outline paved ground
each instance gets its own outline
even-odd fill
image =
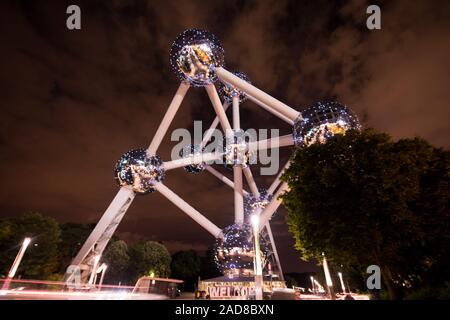
[[[164,300],[169,298],[163,295],[149,294],[133,294],[126,292],[115,291],[89,292],[86,293],[82,292],[69,292],[47,291],[34,291],[6,291],[0,292],[0,300]]]

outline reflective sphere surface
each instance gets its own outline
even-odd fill
[[[260,188],[262,189],[259,189],[260,196],[259,197],[255,197],[252,193],[248,193],[248,194],[244,196],[244,213],[247,220],[249,220],[249,217],[254,214],[260,214],[260,213],[267,205],[271,200],[272,199],[272,195],[268,194],[267,190]]]
[[[239,101],[240,103],[244,102],[247,98],[247,95],[243,92],[237,88],[228,84],[220,83],[219,88],[219,94],[222,98],[224,100],[230,103],[232,102],[232,98],[235,96],[239,96]],[[249,83],[251,83],[249,78],[245,73],[239,72],[233,72],[233,74]]]
[[[222,230],[223,238],[216,239],[215,248],[215,254],[214,259],[219,270],[225,274],[250,275],[253,273],[253,262],[255,253],[254,251],[252,227],[248,224],[245,224],[241,226],[234,224],[227,227]],[[260,237],[260,248],[262,265],[264,266],[268,255],[268,246],[266,241]]]
[[[251,137],[242,130],[234,130],[232,134],[228,135],[225,139],[224,146],[224,157],[223,159],[225,168],[231,169],[237,165],[241,165],[246,167],[255,162],[256,154],[249,149],[248,143]]]
[[[199,145],[186,145],[180,152],[180,156],[183,158],[187,158],[191,156],[201,155],[202,154],[202,150]],[[202,172],[205,168],[206,165],[203,161],[202,163],[189,165],[184,167],[185,170],[190,173],[198,173]]]
[[[301,147],[310,145],[317,142],[324,143],[330,138],[337,134],[345,134],[346,131],[350,129],[360,129],[361,127],[357,118],[349,108],[336,102],[318,102],[313,105],[304,109],[301,113],[302,120],[299,118],[294,125],[293,134],[294,141],[296,145]]]
[[[172,68],[180,80],[187,80],[194,86],[205,86],[216,81],[217,77],[214,71],[215,67],[224,67],[224,50],[220,42],[217,37],[207,31],[196,29],[188,29],[178,36],[172,45],[170,53],[170,59]]]
[[[115,167],[115,178],[120,186],[130,186],[134,192],[141,194],[147,194],[155,191],[153,185],[157,182],[164,180],[164,171],[161,159],[157,156],[147,156],[145,149],[134,149],[124,154],[117,163]]]

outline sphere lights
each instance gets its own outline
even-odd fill
[[[198,145],[187,145],[183,147],[183,149],[179,153],[182,158],[187,158],[193,156],[201,155],[202,154],[202,150],[200,146]],[[199,164],[194,164],[186,166],[184,168],[187,172],[196,174],[202,172],[205,168],[206,164],[203,162]]]
[[[250,138],[243,130],[239,129],[240,130],[233,130],[233,133],[228,135],[225,139],[224,154],[224,166],[229,169],[230,169],[237,165],[241,165],[245,168],[255,161],[255,154],[249,150],[248,141]]]
[[[239,97],[239,101],[240,103],[244,102],[247,98],[247,95],[243,92],[237,88],[228,84],[222,83],[220,83],[219,88],[219,93],[223,100],[227,101],[227,102],[231,103],[234,96],[238,96]],[[234,75],[245,81],[249,83],[251,83],[249,78],[245,73],[241,72],[233,72]]]
[[[255,197],[252,193],[249,193],[244,196],[244,214],[247,220],[249,220],[249,217],[254,214],[259,214],[267,205],[271,200],[272,199],[272,195],[267,192],[267,190],[260,188],[259,191],[260,194],[259,197]]]
[[[163,180],[165,175],[161,159],[157,156],[148,156],[145,149],[134,149],[124,154],[117,163],[115,167],[115,178],[120,186],[131,186],[133,191],[140,194],[147,194],[155,191],[153,187],[154,184]]]
[[[217,77],[214,71],[215,67],[224,67],[224,50],[220,42],[217,37],[207,31],[196,29],[188,29],[179,35],[172,45],[170,53],[170,60],[172,68],[180,80],[187,80],[194,86],[205,86],[216,81]]]
[[[223,238],[216,239],[214,250],[214,259],[219,270],[225,275],[252,275],[254,270],[254,249],[252,227],[248,224],[239,225],[234,224],[227,227],[222,230]],[[262,265],[264,265],[269,252],[267,242],[262,238],[260,238],[260,248]]]
[[[296,145],[301,147],[310,145],[317,142],[324,143],[330,138],[337,134],[345,134],[346,131],[350,129],[360,129],[360,125],[357,118],[350,109],[343,105],[336,102],[318,102],[305,109],[301,112],[302,119],[297,120],[294,125],[293,134],[294,141]]]

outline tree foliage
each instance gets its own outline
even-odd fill
[[[58,247],[60,239],[60,229],[58,223],[52,218],[44,216],[38,213],[28,213],[14,218],[4,219],[0,223],[0,268],[2,275],[6,275],[20,248],[25,237],[30,237],[32,240],[27,250],[17,271],[16,275],[24,278],[45,279],[57,270],[58,264]]]
[[[96,225],[89,224],[65,223],[60,226],[61,230],[61,240],[59,246],[59,272],[64,273],[71,262],[81,248],[83,244]]]
[[[171,265],[172,276],[183,280],[197,277],[199,275],[201,262],[199,257],[196,251],[192,250],[186,251],[180,251],[176,253],[172,256],[172,260]]]
[[[60,225],[52,218],[44,216],[38,213],[31,213],[16,217],[0,219],[0,277],[5,277],[25,237],[31,237],[32,241],[25,254],[16,275],[25,278],[35,279],[62,280],[62,276],[74,258],[93,229],[95,225],[87,224],[67,223]],[[136,243],[129,248],[126,243],[113,236],[102,256],[101,262],[105,262],[108,266],[105,276],[105,283],[118,282],[133,284],[139,277],[152,274],[159,277],[168,277],[170,273],[171,257],[165,246],[157,242],[151,241]],[[195,270],[183,270],[179,267],[177,272],[195,272]]]
[[[164,245],[154,241],[149,241],[145,242],[140,242],[130,246],[129,253],[132,263],[130,266],[130,271],[136,281],[140,276],[149,276],[153,274],[157,277],[168,277],[170,273],[171,256],[167,249]]]
[[[449,275],[450,265],[446,251],[450,244],[449,184],[449,152],[435,147],[420,139],[404,139],[394,142],[388,135],[366,130],[362,132],[350,131],[344,136],[338,135],[325,144],[314,144],[307,148],[297,150],[291,165],[283,177],[290,187],[290,191],[283,196],[283,201],[288,210],[288,225],[296,240],[296,247],[304,259],[319,258],[324,251],[330,260],[364,273],[368,265],[375,264],[380,266],[384,281],[391,297],[398,298],[401,287],[416,287],[428,282],[438,282]]]
[[[185,281],[185,290],[193,290],[198,277],[200,273],[201,265],[201,260],[196,251],[192,250],[186,251],[180,251],[176,253],[172,256],[171,269],[171,275],[173,278],[180,279]]]
[[[128,247],[125,241],[121,240],[117,240],[110,243],[107,247],[102,257],[103,260],[108,266],[105,278],[106,283],[120,282],[124,282],[128,279],[127,272],[130,265],[130,258],[128,252]]]

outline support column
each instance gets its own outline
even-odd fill
[[[244,222],[244,213],[243,190],[242,165],[234,165],[233,169],[234,183],[234,194],[235,216],[235,223],[241,226]],[[240,128],[239,102],[239,97],[236,95],[232,97],[233,113],[233,127],[236,133]]]
[[[270,224],[270,222],[267,222],[265,225],[273,251],[277,265],[281,281],[284,281],[284,276],[281,265],[279,257],[275,243],[273,235]]]
[[[174,204],[205,229],[212,234],[215,238],[219,237],[221,233],[221,229],[220,229],[214,224],[199,212],[188,204],[188,203],[181,198],[162,183],[155,183],[154,188]]]
[[[206,168],[205,169],[215,176],[217,178],[223,182],[230,187],[234,189],[234,182],[218,171],[210,166],[206,166]],[[245,196],[249,193],[245,190],[243,190],[243,195]]]
[[[257,198],[259,198],[260,194],[255,181],[252,174],[251,170],[249,167],[245,167],[243,170],[245,176],[248,184],[253,195]]]
[[[234,181],[234,194],[235,216],[235,223],[239,225],[242,225],[244,221],[244,213],[243,192],[242,169],[241,165],[237,165],[233,167]]]
[[[223,68],[219,67],[214,69],[220,80],[229,84],[236,87],[244,92],[248,95],[254,97],[258,101],[260,101],[264,104],[285,116],[289,119],[293,121],[300,117],[300,113],[283,103],[269,95],[252,85],[246,81],[241,79]]]
[[[208,84],[210,85],[206,86],[206,90],[210,99],[212,104],[221,124],[223,130],[224,130],[225,134],[229,133],[232,129],[221,102],[215,86],[213,85],[215,84]]]
[[[170,161],[165,162],[164,161],[163,166],[166,171],[190,165],[194,165],[199,164],[204,162],[207,163],[217,160],[223,156],[223,153],[215,152],[213,153],[204,153],[197,155],[191,155],[190,157],[182,158]]]
[[[264,226],[270,219],[281,203],[282,201],[283,200],[277,198],[290,188],[289,187],[284,181],[278,190],[274,195],[272,199],[269,203],[264,209],[261,214],[261,226]]]
[[[283,114],[277,111],[251,96],[247,95],[248,99],[261,107],[275,116],[287,123],[293,126],[295,122],[294,121]]]
[[[280,171],[279,173],[268,189],[269,190],[267,190],[269,194],[273,194],[281,182],[280,178],[289,167],[290,165],[290,159]]]
[[[182,82],[179,87],[172,101],[167,110],[165,115],[156,132],[147,150],[147,155],[151,156],[156,154],[156,152],[162,141],[168,129],[186,94],[190,86],[187,82]]]
[[[219,118],[220,117],[216,116],[211,125],[209,129],[205,132],[204,137],[200,145],[200,149],[201,148],[205,147],[211,138],[214,131],[216,129],[219,122]],[[229,103],[225,102],[224,101],[223,107],[223,111],[224,109],[225,113],[229,106]]]
[[[100,255],[101,256],[106,246],[133,200],[135,196],[134,192],[130,189],[122,186],[119,191],[98,222],[96,226],[89,236],[76,256],[70,265],[79,266],[81,270],[81,278],[82,282],[86,282],[95,263],[96,256]],[[70,275],[71,274],[66,274],[66,280]]]

